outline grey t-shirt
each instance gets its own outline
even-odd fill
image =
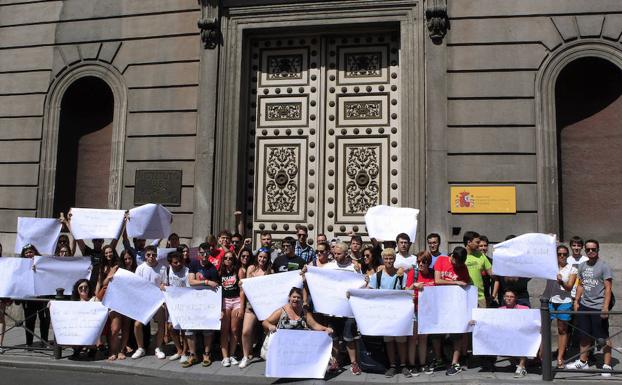
[[[578,268],[578,277],[584,289],[580,301],[581,305],[591,308],[600,310],[604,302],[605,290],[604,281],[608,279],[612,279],[612,273],[608,264],[599,258],[594,265],[590,265],[586,262],[581,263]]]

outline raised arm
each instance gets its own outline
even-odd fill
[[[67,228],[72,235],[73,238],[81,252],[81,253],[84,257],[86,253],[86,245],[82,239],[76,239],[71,229],[71,217],[72,215],[71,210],[68,213],[66,219],[63,214],[62,212],[60,218],[60,219],[62,223],[64,223]],[[75,246],[74,248],[74,255],[75,253]]]

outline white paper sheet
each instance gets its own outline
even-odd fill
[[[413,318],[414,314],[413,291],[409,290],[362,289],[351,289],[349,301],[355,317],[358,328],[363,335],[374,336],[408,336],[413,335]]]
[[[95,209],[79,208],[71,208],[71,230],[75,239],[89,240],[92,239],[118,239],[123,223],[125,211],[121,210]]]
[[[495,355],[525,357],[536,357],[541,341],[541,319],[540,310],[536,309],[473,309],[472,318],[475,322],[473,330],[473,355]]]
[[[327,333],[318,331],[295,330],[279,329],[272,338],[268,352],[265,375],[267,377],[290,378],[310,378],[323,379],[326,371],[332,348],[332,339]]]
[[[34,291],[36,296],[49,295],[56,295],[56,288],[64,288],[64,295],[71,295],[73,286],[78,279],[89,279],[91,271],[91,261],[89,257],[48,257],[34,256],[34,263],[35,267],[34,274]]]
[[[365,215],[365,222],[368,233],[371,238],[375,238],[382,241],[395,241],[397,235],[401,233],[405,233],[409,235],[411,242],[415,242],[417,227],[417,218],[419,209],[395,207],[391,206],[379,205],[369,209]]]
[[[423,291],[419,293],[418,322],[418,334],[434,334],[461,333],[470,332],[472,328],[469,325],[472,309],[477,308],[477,287],[470,285],[465,288],[454,285],[447,285],[443,286],[433,286],[425,287]]]
[[[44,218],[18,217],[17,228],[17,233],[15,245],[15,253],[19,255],[24,245],[31,244],[35,246],[41,255],[54,255],[56,245],[62,226],[58,219]]]
[[[96,345],[98,339],[105,325],[108,315],[108,308],[104,306],[101,302],[65,301],[50,301],[50,313],[52,326],[54,333],[55,340],[58,344],[67,346],[76,345],[83,346]]]
[[[164,207],[158,204],[149,203],[129,210],[129,219],[126,226],[128,236],[144,239],[163,239],[168,237],[171,233],[171,228],[172,214]]]
[[[0,260],[0,298],[6,298],[19,299],[34,296],[34,280],[32,268],[33,259],[27,258],[1,257]]]
[[[168,286],[164,292],[165,300],[173,325],[176,329],[193,330],[220,330],[221,324],[220,318],[222,305],[222,296],[220,286],[216,290],[208,289],[198,290],[191,288],[180,288]]]
[[[291,271],[282,273],[266,275],[242,280],[242,288],[247,299],[250,303],[258,319],[262,321],[267,318],[277,309],[288,303],[288,295],[292,287],[303,288],[303,282],[299,271]]]
[[[313,302],[315,311],[333,316],[354,318],[354,316],[348,300],[346,294],[348,290],[361,288],[365,286],[365,279],[363,274],[349,271],[337,270],[308,266],[305,276]]]
[[[164,301],[164,295],[160,289],[148,281],[124,269],[118,269],[108,287],[105,295],[102,301],[104,305],[128,317],[139,321],[144,324],[150,321]]]
[[[522,277],[529,278],[540,278],[557,280],[558,266],[556,252],[556,240],[555,236],[545,234],[533,233],[528,233],[495,245],[494,244],[492,257],[494,258],[493,273],[500,276]]]

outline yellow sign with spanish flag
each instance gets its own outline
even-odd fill
[[[451,200],[451,213],[516,213],[516,186],[451,186],[450,190]]]

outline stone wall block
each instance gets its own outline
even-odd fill
[[[604,20],[604,15],[582,15],[577,17],[577,23],[579,30],[580,36],[584,38],[595,37],[600,37],[603,26]]]
[[[490,155],[467,154],[463,155],[453,155],[448,157],[448,182],[453,183],[522,183],[532,183],[536,182],[537,176],[536,159],[536,155],[508,155],[500,154]]]
[[[579,34],[576,17],[574,16],[562,16],[558,17],[553,17],[552,20],[560,34],[565,41],[569,41],[578,38]]]
[[[622,14],[615,15],[606,15],[603,27],[602,33],[602,37],[612,40],[617,41],[621,38],[622,34]]]
[[[96,59],[100,49],[102,43],[89,43],[87,44],[82,44],[78,45],[78,47],[80,54],[81,58],[87,60],[92,60]]]

